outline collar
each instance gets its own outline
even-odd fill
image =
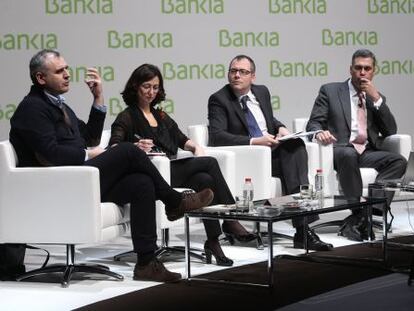
[[[65,98],[61,95],[56,96],[51,94],[45,90],[44,91],[45,95],[49,98],[54,105],[59,107],[62,105],[60,104],[65,102]]]
[[[358,96],[358,92],[357,91],[353,85],[351,81],[351,79],[349,79],[348,82],[349,91],[352,97],[356,97]],[[362,94],[364,99],[366,98],[366,94],[363,90]]]

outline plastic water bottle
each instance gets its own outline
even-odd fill
[[[324,179],[322,169],[317,169],[315,176],[315,197],[318,201],[319,199],[319,205],[323,206],[324,194],[323,188],[324,186]]]
[[[252,180],[250,177],[246,177],[244,182],[243,189],[243,197],[247,204],[249,208],[249,212],[253,212],[254,210],[254,205],[253,201],[254,195],[254,189],[253,185]]]

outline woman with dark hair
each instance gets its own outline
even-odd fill
[[[112,126],[109,146],[125,141],[134,142],[136,146],[147,152],[155,150],[164,152],[171,159],[175,158],[179,148],[193,152],[193,157],[171,161],[171,187],[186,187],[197,191],[207,188],[211,188],[215,194],[212,204],[233,204],[234,200],[222,174],[215,158],[205,156],[204,149],[182,133],[175,121],[159,108],[153,107],[166,99],[161,72],[156,66],[149,64],[143,64],[134,70],[126,85],[122,95],[124,101],[128,107],[118,115]],[[204,246],[207,262],[211,264],[211,256],[215,257],[217,265],[226,266],[231,266],[234,262],[225,256],[221,248],[218,238],[222,232],[218,220],[203,220],[207,236]],[[223,230],[227,237],[243,242],[252,241],[257,236],[248,232],[238,221],[223,221]]]

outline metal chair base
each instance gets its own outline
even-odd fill
[[[16,277],[16,281],[21,281],[33,277],[46,274],[55,273],[63,273],[61,280],[61,285],[65,288],[69,286],[73,274],[78,273],[99,274],[108,276],[120,281],[121,281],[125,278],[123,276],[117,273],[110,271],[108,267],[103,265],[95,264],[74,264],[74,258],[75,250],[74,245],[67,245],[66,258],[66,264],[56,264],[43,267],[27,272]]]

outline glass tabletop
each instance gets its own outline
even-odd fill
[[[302,200],[298,197],[294,195],[289,195],[270,199],[259,202],[255,202],[255,208],[248,212],[242,212],[238,211],[235,205],[216,205],[210,206],[197,210],[186,213],[188,217],[210,218],[267,221],[271,220],[274,221],[289,219],[296,217],[300,217],[327,213],[341,210],[358,208],[378,204],[385,204],[386,198],[367,198],[363,197],[349,198],[342,196],[331,196],[318,200]]]

